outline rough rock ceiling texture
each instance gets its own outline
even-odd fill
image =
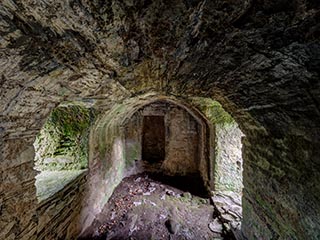
[[[63,100],[83,98],[99,99],[107,106],[116,101],[151,91],[184,97],[189,96],[202,96],[216,98],[236,118],[246,135],[244,157],[245,208],[244,231],[249,237],[291,236],[320,236],[319,175],[320,83],[319,79],[320,65],[320,2],[316,0],[253,0],[211,1],[183,0],[129,1],[49,0],[2,0],[0,4],[0,74],[1,92],[0,117],[2,194],[7,211],[1,221],[2,226],[13,221],[14,208],[25,188],[24,199],[20,205],[28,206],[34,203],[32,143],[50,110]],[[30,222],[32,211],[17,213],[14,221],[20,230],[15,230],[15,236],[37,224]]]
[[[259,117],[261,112],[271,109],[277,113],[277,121],[271,125],[278,131],[287,131],[291,124],[300,125],[293,108],[305,107],[300,113],[307,116],[320,111],[314,106],[319,100],[316,90],[319,85],[319,14],[317,1],[201,1],[33,1],[21,1],[3,0],[1,6],[1,59],[2,79],[1,110],[6,116],[13,115],[21,108],[33,110],[33,104],[28,104],[28,96],[32,95],[33,99],[38,98],[38,103],[59,101],[63,97],[73,95],[84,97],[103,95],[116,98],[125,94],[135,94],[153,89],[171,94],[222,95],[240,107],[250,111],[261,122],[273,122],[274,115]],[[285,128],[280,122],[290,123]],[[292,117],[298,121],[293,124]]]

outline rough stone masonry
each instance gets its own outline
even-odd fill
[[[35,180],[33,142],[52,109],[61,102],[82,99],[93,102],[106,110],[128,98],[151,92],[186,100],[191,97],[204,97],[216,100],[235,118],[246,137],[243,141],[243,212],[242,233],[249,239],[320,239],[320,106],[320,39],[320,2],[316,0],[214,0],[210,1],[186,0],[143,0],[113,1],[83,0],[1,0],[0,5],[0,137],[0,185],[0,239],[45,239],[41,217],[43,207],[37,203],[34,184]],[[70,236],[77,233],[76,226],[68,229],[58,228]],[[49,215],[52,224],[59,223],[59,219]]]

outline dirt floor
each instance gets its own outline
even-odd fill
[[[125,178],[115,190],[112,196],[100,215],[96,219],[92,225],[79,239],[102,239],[111,240],[129,239],[133,240],[182,239],[190,240],[201,239],[232,239],[224,230],[222,225],[216,217],[214,208],[210,203],[208,198],[204,198],[165,184],[174,180],[169,177],[165,177],[143,173]],[[205,192],[193,187],[194,183],[179,178],[175,183],[178,187],[186,189],[191,186],[190,191],[198,195],[205,195]]]

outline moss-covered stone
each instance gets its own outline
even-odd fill
[[[81,105],[73,105],[69,104],[67,105],[62,105],[53,110],[44,126],[38,135],[34,144],[36,152],[35,163],[35,167],[39,170],[70,170],[83,169],[87,167],[88,157],[88,140],[90,124],[94,118],[94,113],[89,109]]]
[[[220,103],[210,98],[195,97],[191,99],[191,102],[202,111],[214,128],[215,132],[214,137],[214,159],[213,168],[215,179],[215,190],[222,191],[227,191],[242,192],[242,167],[241,138],[243,134],[239,128],[238,125],[229,113],[225,111]]]
[[[221,125],[231,124],[235,123],[235,121],[229,113],[225,111],[220,103],[210,98],[209,98],[196,97],[191,100],[193,104],[197,107],[205,114],[209,121],[213,123],[214,124],[223,124]]]
[[[134,144],[130,145],[132,146],[127,147],[126,154],[125,159],[126,157],[126,163],[128,166],[133,165],[134,161],[138,160],[140,157],[140,146],[136,143]]]
[[[101,159],[104,159],[106,153],[111,151],[112,149],[115,138],[119,136],[119,129],[121,121],[123,118],[124,113],[126,112],[126,108],[124,104],[116,104],[112,109],[100,119],[99,120],[95,128],[97,133],[99,134],[99,154],[101,155]]]

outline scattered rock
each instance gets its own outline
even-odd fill
[[[130,233],[130,235],[139,228],[136,226],[136,225],[138,218],[138,216],[136,215],[134,215],[131,217],[131,221],[129,229]]]
[[[114,211],[112,211],[111,216],[111,220],[113,220],[116,216],[116,212]]]
[[[223,230],[222,224],[220,223],[219,223],[218,219],[215,219],[213,222],[209,223],[208,228],[209,226],[209,228],[212,232],[221,234]]]
[[[141,178],[142,177],[137,177],[139,178],[135,179],[135,182],[140,182]]]
[[[213,202],[213,203],[216,208],[217,212],[219,212],[218,216],[223,223],[227,226],[229,230],[226,231],[230,231],[230,227],[236,229],[240,228],[241,224],[242,214],[241,199],[238,195],[230,193],[217,193],[211,198]]]
[[[203,204],[207,204],[208,202],[208,200],[203,198],[200,198],[199,202]]]
[[[191,193],[189,192],[185,192],[182,194],[182,198],[183,197],[187,199],[191,199],[192,197]]]
[[[157,184],[153,182],[151,182],[150,185],[152,187],[156,186]]]
[[[142,204],[142,202],[133,202],[134,206],[138,206]]]
[[[170,233],[172,234],[176,234],[179,230],[180,228],[180,224],[178,223],[174,220],[170,218],[171,219],[168,219],[165,223],[165,225]]]
[[[174,191],[167,189],[165,191],[167,195],[171,196],[175,196],[176,195]]]
[[[94,221],[88,234],[96,239],[131,239],[148,239],[152,236],[158,239],[212,239],[215,237],[220,237],[221,233],[213,233],[208,227],[209,222],[212,221],[212,214],[214,207],[209,204],[199,204],[200,198],[167,185],[163,185],[162,189],[158,183],[149,182],[151,180],[145,180],[144,174],[128,177],[118,186],[99,218]],[[94,233],[98,226],[99,230],[96,235]],[[139,189],[143,190],[142,194],[138,194]],[[135,181],[139,177],[141,177],[140,182]],[[150,195],[143,194],[144,193],[150,193]],[[84,238],[88,240],[93,238]],[[180,196],[180,200],[176,199]]]
[[[142,200],[145,202],[143,203],[148,203],[153,206],[157,206],[155,205],[157,204],[149,200],[144,200],[146,199]]]
[[[228,223],[223,223],[223,226],[226,231],[229,231],[230,229],[230,224]]]

